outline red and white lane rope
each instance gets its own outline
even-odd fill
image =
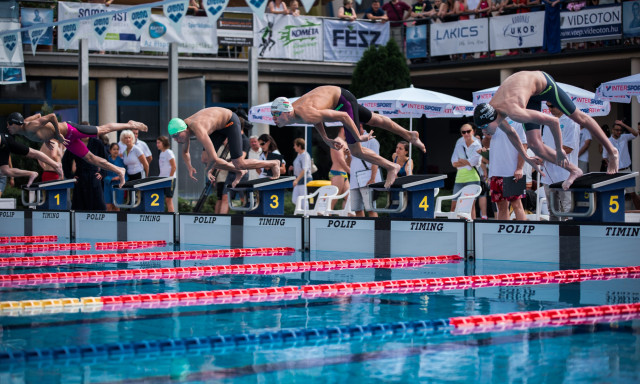
[[[0,254],[15,253],[33,253],[54,252],[59,251],[82,250],[90,250],[91,248],[90,243],[58,243],[50,244],[47,243],[43,244],[37,244],[15,245],[8,245],[0,246]]]
[[[46,235],[44,236],[18,236],[4,237],[0,237],[0,244],[15,243],[30,243],[53,242],[58,242],[58,237],[54,235]]]
[[[135,249],[139,249],[155,247],[165,247],[168,243],[164,240],[152,240],[150,241],[127,241],[105,242],[98,242],[94,245],[96,250],[116,250]]]

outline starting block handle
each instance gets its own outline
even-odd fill
[[[33,191],[23,189],[22,192],[21,196],[22,202],[23,205],[29,207],[36,207],[44,205],[45,201],[46,198],[41,189],[38,189],[34,191],[33,192],[36,192],[36,201],[34,202],[29,202],[25,201],[25,191],[29,192]]]
[[[374,194],[372,193],[369,194],[369,200],[371,209],[373,212],[384,213],[399,213],[405,211],[407,207],[407,200],[406,196],[407,192],[405,191],[400,191],[398,194],[398,208],[388,208],[391,204],[392,200],[391,195],[391,191],[387,190],[382,190],[388,192],[387,205],[383,208],[374,208],[374,200],[373,198]]]
[[[229,209],[237,211],[252,211],[258,208],[259,204],[259,200],[255,195],[259,192],[253,191],[249,191],[245,190],[241,191],[236,190],[236,192],[240,192],[240,193],[244,194],[245,198],[248,198],[249,203],[249,207],[233,207],[232,205],[231,192],[229,191],[227,192]]]
[[[575,207],[575,202],[572,197],[572,211],[570,212],[560,212],[556,210],[557,201],[556,194],[552,193],[549,194],[550,201],[549,202],[549,209],[552,214],[558,217],[573,217],[584,218],[593,216],[596,210],[596,199],[595,192],[585,192],[588,196],[588,208],[586,212],[579,213],[573,212],[573,208]]]
[[[119,189],[113,188],[112,191],[113,203],[115,207],[122,208],[137,208],[140,204],[142,200],[138,200],[137,192],[135,189],[117,188]],[[116,193],[119,191],[129,191],[129,203],[118,204],[117,199]]]

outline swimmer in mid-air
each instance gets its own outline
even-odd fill
[[[47,144],[54,139],[65,145],[70,152],[99,168],[117,173],[120,177],[120,188],[125,183],[125,169],[109,163],[106,159],[94,156],[80,139],[87,137],[94,137],[111,132],[127,129],[147,131],[147,126],[143,123],[132,121],[125,123],[110,123],[99,126],[82,125],[70,122],[58,122],[56,115],[52,113],[45,116],[38,114],[24,118],[20,113],[14,112],[7,119],[7,127],[10,134],[14,135],[18,134],[26,137],[30,140]]]
[[[492,135],[498,127],[507,134],[511,142],[523,158],[538,171],[540,162],[526,155],[515,131],[506,120],[507,117],[524,125],[528,145],[536,155],[547,161],[554,163],[570,172],[569,177],[561,184],[566,191],[576,179],[582,175],[582,171],[576,166],[569,162],[566,154],[562,148],[562,140],[558,117],[541,113],[541,101],[548,101],[559,108],[566,115],[581,126],[586,127],[590,132],[612,155],[614,160],[609,163],[607,173],[612,174],[618,171],[618,152],[613,146],[593,118],[576,108],[570,97],[561,89],[549,75],[541,71],[522,71],[513,74],[506,79],[495,93],[490,102],[477,105],[474,111],[474,120],[477,126]],[[550,127],[556,147],[555,151],[543,143],[541,135],[541,125],[545,125]]]
[[[351,155],[386,169],[387,175],[385,182],[385,188],[389,188],[394,182],[401,167],[370,150],[361,146],[359,142],[369,141],[373,136],[373,131],[367,134],[360,135],[358,127],[362,123],[387,130],[401,137],[425,153],[425,147],[419,138],[418,132],[406,130],[387,117],[374,113],[357,103],[357,99],[348,91],[336,86],[320,86],[305,94],[292,104],[286,97],[279,97],[272,102],[271,109],[274,122],[279,127],[298,123],[313,124],[323,139],[331,148],[339,149],[343,146],[339,141],[331,139],[326,134],[324,123],[331,122],[341,122],[345,129],[345,136]]]
[[[245,159],[243,155],[241,125],[239,117],[229,109],[216,107],[211,107],[200,110],[186,119],[173,118],[169,123],[168,128],[169,135],[180,144],[184,144],[182,155],[191,178],[197,180],[193,174],[197,171],[192,166],[189,150],[190,146],[189,140],[190,136],[195,136],[201,143],[213,166],[207,173],[209,181],[214,181],[213,173],[215,169],[222,169],[236,173],[236,177],[232,183],[232,187],[236,186],[248,169],[269,168],[272,172],[272,180],[280,177],[280,160],[272,160]],[[231,159],[231,163],[219,157],[216,151],[223,143],[227,138]]]

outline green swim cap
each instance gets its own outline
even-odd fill
[[[168,125],[168,132],[169,136],[171,136],[175,134],[183,131],[187,129],[187,125],[182,119],[178,118],[175,118],[171,119]]]

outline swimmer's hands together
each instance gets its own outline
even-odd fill
[[[565,152],[561,147],[559,150],[557,148],[556,153],[556,165],[557,165],[564,168],[567,163],[569,162],[567,156]]]
[[[60,134],[58,133],[54,135],[54,139],[62,144],[66,146],[67,145],[71,142],[70,141]],[[50,142],[47,142],[47,147],[52,150],[53,150],[53,148]]]
[[[325,143],[331,148],[336,150],[340,150],[343,146],[341,142],[331,139],[327,138],[323,140],[325,141]]]

